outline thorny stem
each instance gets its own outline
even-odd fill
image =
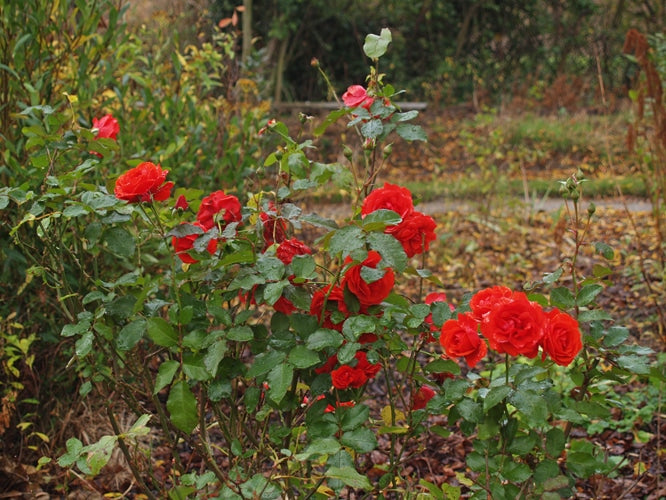
[[[148,498],[151,499],[157,500],[157,498],[147,486],[143,479],[144,475],[138,469],[123,438],[119,427],[112,410],[110,400],[106,405],[108,417],[114,432],[118,439],[118,444],[133,474],[135,479]],[[151,474],[151,479],[153,482],[153,487],[156,487],[155,479]]]

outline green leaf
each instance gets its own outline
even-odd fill
[[[612,316],[607,312],[599,309],[600,310],[589,310],[583,311],[578,315],[578,319],[579,323],[585,323],[593,321],[611,320]]]
[[[396,113],[394,114],[391,120],[393,122],[403,122],[411,120],[417,117],[419,113],[417,110],[409,110],[411,111]]]
[[[402,138],[408,141],[413,141],[417,140],[420,141],[427,142],[427,136],[423,128],[420,126],[412,124],[401,123],[396,126],[396,133]]]
[[[214,377],[217,373],[219,365],[227,351],[227,345],[226,341],[222,339],[217,341],[209,347],[204,357],[204,364],[209,373]]]
[[[566,439],[563,431],[560,428],[556,427],[549,430],[546,435],[546,450],[549,455],[554,458],[558,458],[564,449]]]
[[[94,336],[91,331],[87,331],[76,341],[75,345],[75,349],[76,355],[80,358],[84,357],[91,351],[93,344]]]
[[[379,136],[383,131],[383,125],[381,119],[373,119],[361,125],[361,133],[364,137],[373,139]]]
[[[331,467],[325,472],[325,476],[331,479],[336,479],[353,488],[366,489],[371,489],[371,485],[367,477],[358,473],[353,467]]]
[[[613,248],[609,245],[603,242],[595,242],[594,245],[596,253],[602,255],[605,259],[610,260],[614,258],[614,252]]]
[[[589,284],[582,287],[578,292],[576,299],[576,305],[581,306],[586,306],[591,303],[592,303],[596,296],[603,290],[603,286],[596,284]]]
[[[320,328],[306,339],[306,345],[310,350],[319,351],[329,347],[338,347],[343,343],[343,338],[341,334],[335,330]]]
[[[550,294],[550,301],[552,305],[561,309],[569,309],[575,306],[575,301],[574,297],[572,293],[568,288],[562,287],[557,287],[552,290]]]
[[[504,465],[501,471],[501,475],[506,479],[513,482],[523,482],[527,480],[531,475],[531,471],[528,465],[521,463],[511,462]]]
[[[274,367],[267,375],[267,381],[269,385],[268,397],[276,403],[279,403],[284,397],[292,382],[293,376],[293,368],[290,364],[282,363]]]
[[[336,410],[336,414],[340,417],[340,425],[344,431],[349,431],[358,428],[368,421],[370,412],[370,408],[364,404],[359,404],[352,407],[342,407]]]
[[[283,363],[286,356],[285,353],[277,351],[269,351],[258,354],[255,358],[247,373],[247,378],[253,378],[267,373],[273,369],[277,365]]]
[[[360,348],[362,346],[356,342],[348,342],[342,346],[339,350],[337,354],[338,360],[340,364],[345,364],[349,363],[353,360],[356,353]]]
[[[394,269],[398,272],[404,271],[407,265],[408,261],[407,257],[403,248],[399,241],[389,234],[373,232],[367,235],[367,240],[370,248],[378,251],[386,264]]]
[[[365,242],[361,228],[351,225],[353,226],[346,226],[333,232],[329,244],[329,251],[332,255],[336,255],[339,253],[344,257],[345,257],[355,250],[363,248]]]
[[[183,371],[186,376],[192,380],[203,381],[211,379],[211,375],[205,367],[202,356],[199,354],[194,355],[190,354],[183,357]]]
[[[96,476],[100,471],[108,462],[114,450],[119,436],[111,435],[105,435],[97,442],[85,447],[83,451],[86,452],[86,462],[90,469],[91,475]]]
[[[603,340],[603,345],[606,347],[614,347],[619,345],[625,341],[629,336],[629,331],[626,327],[620,326],[611,326],[605,333]]]
[[[175,427],[188,434],[192,432],[198,423],[197,402],[186,381],[179,381],[171,387],[166,405],[169,412],[171,421]]]
[[[388,47],[392,40],[391,31],[387,28],[383,28],[379,35],[371,34],[367,35],[363,46],[363,50],[366,56],[373,60],[377,59],[386,53]]]
[[[141,339],[146,331],[146,319],[140,318],[128,324],[121,329],[116,340],[117,347],[122,351],[126,351],[132,349]]]
[[[104,232],[103,239],[111,252],[119,256],[128,258],[134,255],[136,246],[134,238],[127,230],[117,227],[113,227]]]
[[[360,315],[356,316],[352,316],[346,319],[343,324],[342,332],[345,337],[351,340],[357,340],[362,334],[375,332],[376,328],[375,320],[372,317],[364,315]]]
[[[618,357],[617,362],[619,366],[635,374],[642,375],[646,375],[650,373],[650,368],[648,364],[649,359],[643,356],[633,355],[625,355]]]
[[[244,342],[252,340],[254,338],[254,334],[252,330],[249,326],[244,325],[240,326],[234,327],[228,330],[225,337],[229,340],[240,342]]]
[[[147,324],[147,331],[148,335],[155,344],[165,347],[175,347],[178,343],[178,336],[175,330],[171,324],[162,318],[158,317],[153,317],[148,319]]]
[[[351,448],[358,453],[368,453],[374,450],[377,445],[377,440],[373,431],[365,427],[361,427],[344,433],[341,439],[342,444]]]
[[[166,360],[160,364],[157,375],[155,381],[155,386],[152,394],[156,394],[160,391],[165,387],[171,383],[177,370],[179,366],[179,362],[175,360]]]
[[[511,392],[511,387],[502,385],[504,386],[493,387],[489,390],[484,399],[483,404],[483,408],[484,412],[486,412],[498,404],[506,398]]]
[[[313,132],[316,137],[317,137],[323,134],[329,126],[347,113],[347,110],[343,108],[344,109],[335,110],[329,113],[326,118],[322,122],[322,123],[315,128]]]
[[[380,209],[372,212],[365,216],[362,221],[362,225],[364,230],[369,232],[374,231],[383,231],[387,226],[396,225],[400,223],[402,219],[397,213],[392,210]]]
[[[317,455],[332,455],[338,452],[341,448],[340,442],[333,438],[320,438],[309,444],[302,453],[294,455],[294,459],[301,461],[308,460]]]
[[[308,368],[319,363],[319,357],[317,353],[309,349],[303,345],[296,345],[290,352],[288,358],[289,363],[295,367],[301,369]]]

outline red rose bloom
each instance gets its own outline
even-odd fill
[[[333,354],[335,355],[330,356],[326,362],[321,366],[315,369],[315,373],[319,374],[326,373],[330,373],[338,363],[337,354]]]
[[[373,250],[368,252],[368,257],[361,263],[351,267],[346,271],[340,286],[345,287],[357,297],[361,305],[367,307],[367,306],[380,304],[389,295],[393,288],[395,280],[392,268],[384,268],[384,273],[382,277],[370,283],[366,282],[361,276],[361,272],[364,267],[369,268],[376,268],[377,264],[381,261],[381,255],[377,252]]]
[[[218,190],[203,198],[197,214],[196,218],[203,226],[207,230],[213,228],[216,222],[214,217],[221,212],[224,225],[233,222],[238,222],[242,219],[241,212],[241,206],[239,201],[235,196],[226,194],[222,191]]]
[[[451,319],[446,321],[441,329],[440,342],[448,357],[464,357],[467,363],[470,368],[474,367],[487,353],[487,347],[484,341],[479,337],[478,330],[478,322],[473,318],[471,314],[466,313],[464,314],[459,314],[456,320]]]
[[[557,364],[561,366],[568,366],[583,348],[579,326],[577,320],[571,316],[557,309],[552,309],[546,316],[546,322],[544,335],[541,343],[544,353],[544,359],[546,354]]]
[[[368,110],[374,101],[373,98],[368,96],[365,88],[360,85],[351,85],[342,96],[343,103],[348,107],[353,108],[360,106]]]
[[[115,118],[112,115],[108,114],[99,119],[95,118],[92,119],[93,128],[97,130],[96,139],[101,138],[109,138],[115,140],[120,130],[119,124]]]
[[[114,190],[115,196],[119,199],[131,202],[147,202],[152,200],[163,201],[169,197],[174,184],[173,182],[164,182],[169,170],[163,170],[160,165],[156,165],[150,162],[144,162],[125,172],[117,179]]]
[[[175,209],[182,210],[186,210],[190,207],[184,195],[180,195],[177,200],[174,206]]]
[[[511,289],[503,286],[495,286],[481,290],[476,293],[471,299],[469,304],[474,318],[478,321],[482,321],[485,315],[489,313],[493,306],[500,302],[507,301],[511,299],[513,293]]]
[[[506,353],[513,356],[522,355],[532,358],[538,354],[538,349],[544,334],[545,315],[540,305],[529,301],[523,292],[514,292],[510,300],[497,302],[485,316],[481,324],[481,332],[488,340],[491,348],[500,353]]]
[[[345,305],[343,290],[339,287],[334,287],[329,294],[330,285],[327,286],[314,292],[311,301],[310,310],[310,314],[316,317],[322,322],[322,327],[342,331],[343,322],[335,324],[331,321],[330,316],[333,311],[340,311],[347,317],[349,313]]]
[[[370,213],[380,209],[390,210],[396,212],[403,220],[414,210],[411,192],[406,188],[391,184],[385,183],[383,187],[376,189],[369,194],[363,202],[361,210],[362,217]]]
[[[429,243],[437,238],[435,234],[436,223],[430,216],[414,211],[404,217],[402,222],[395,226],[391,226],[386,228],[385,232],[394,236],[402,245],[408,257],[412,257],[417,254],[423,253],[429,249]]]
[[[264,228],[263,233],[265,249],[275,243],[279,244],[288,239],[286,235],[288,230],[287,222],[284,219],[277,216],[276,209],[274,203],[270,201],[269,206],[269,212],[261,212],[260,215]]]
[[[358,388],[364,385],[368,380],[363,370],[346,365],[344,365],[336,369],[331,372],[331,377],[333,385],[336,389],[343,390],[347,389],[351,387]]]
[[[292,302],[288,299],[282,296],[280,296],[277,301],[273,305],[274,311],[280,312],[286,315],[291,315],[297,309]]]
[[[356,402],[352,401],[348,401],[344,402],[336,402],[335,408],[334,405],[328,404],[324,411],[325,413],[329,413],[333,412],[337,409],[336,408],[347,407],[354,407]]]
[[[290,264],[292,261],[294,256],[299,255],[311,254],[312,250],[302,242],[295,238],[283,241],[276,250],[277,257],[286,265]]]
[[[192,249],[195,241],[202,234],[192,234],[182,237],[172,237],[172,244],[177,255],[183,263],[195,263],[199,261],[190,256],[187,252]],[[217,239],[211,239],[208,244],[206,249],[212,256],[217,249]],[[191,224],[198,227],[205,232],[205,228],[198,222]]]
[[[357,362],[355,368],[362,370],[365,375],[368,379],[374,378],[381,369],[381,363],[372,364],[368,362],[367,358],[367,354],[363,351],[358,351],[355,355]]]
[[[435,391],[431,388],[427,386],[422,386],[414,395],[412,399],[412,410],[417,410],[424,409],[426,406],[428,401],[434,397]]]

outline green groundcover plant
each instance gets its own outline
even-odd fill
[[[359,137],[359,150],[344,149],[345,164],[312,162],[307,156],[312,140],[295,141],[284,124],[271,119],[259,133],[281,143],[257,168],[255,185],[262,181],[265,189],[235,194],[213,187],[180,187],[169,177],[178,166],[138,160],[106,185],[88,182],[91,172],[117,159],[116,138],[123,133],[112,115],[97,117],[92,130],[74,127],[46,105],[23,110],[23,114],[58,126],[33,144],[32,156],[47,158],[40,189],[0,188],[0,207],[22,215],[10,233],[19,247],[26,232],[40,237],[45,255],[57,258],[50,281],[70,319],[61,332],[73,348],[70,366],[81,378],[81,394],[102,396],[114,432],[89,445],[72,436],[57,463],[94,477],[119,446],[142,493],[150,498],[327,498],[353,491],[379,498],[421,494],[434,498],[557,498],[571,496],[576,478],[614,473],[620,462],[587,440],[572,438],[572,429],[611,414],[603,382],[623,383],[636,374],[661,380],[659,372],[648,363],[649,349],[627,344],[628,332],[594,304],[611,271],[602,263],[614,253],[606,244],[595,243],[600,262],[593,276],[580,276],[576,260],[595,210],[578,213],[579,182],[574,175],[563,183],[576,250],[557,270],[521,291],[498,285],[466,295],[457,305],[449,302],[438,279],[423,264],[436,235],[436,221],[416,209],[410,190],[393,183],[374,184],[391,151],[390,137],[424,141],[424,130],[411,123],[417,111],[401,112],[394,88],[385,82],[377,64],[392,39],[388,29],[366,38],[364,50],[373,63],[366,86],[352,84],[342,96],[342,105],[315,130],[316,135],[343,117]],[[407,444],[429,432],[444,436],[457,431],[473,440],[466,471],[452,484],[415,483],[404,477],[402,465]],[[333,182],[353,194],[349,217],[340,222],[302,211],[297,200]],[[130,429],[120,428],[118,413],[126,407],[137,415]],[[371,465],[370,453],[381,448],[386,460]],[[155,465],[158,446],[171,456]],[[372,465],[380,474],[364,474]]]

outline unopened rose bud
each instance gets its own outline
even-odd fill
[[[596,207],[594,203],[592,202],[591,201],[587,209],[588,215],[592,216],[596,211]]]
[[[370,151],[376,148],[376,142],[375,138],[367,137],[369,138],[366,138],[363,145],[363,149],[367,151]]]
[[[319,62],[317,58],[313,57],[311,60],[311,66],[316,68],[319,67]]]
[[[346,159],[350,161],[351,161],[352,157],[353,157],[353,153],[352,149],[348,146],[347,145],[343,145],[343,153]]]
[[[390,143],[384,147],[383,150],[383,158],[385,159],[391,155],[392,151],[392,143]]]

